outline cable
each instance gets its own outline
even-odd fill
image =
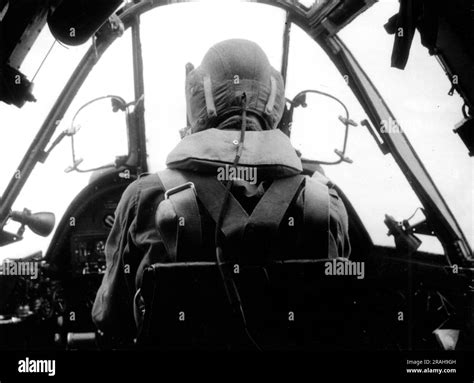
[[[43,65],[46,60],[51,52],[54,46],[57,41],[58,40],[54,40],[48,51],[43,59],[40,64],[38,68],[32,78],[30,82],[33,83],[36,77]]]
[[[221,244],[221,238],[220,231],[224,218],[233,183],[233,179],[227,181],[224,197],[216,224],[215,234],[216,256],[216,263],[223,282],[226,293],[228,299],[234,314],[238,316],[243,326],[244,331],[247,337],[253,345],[258,351],[262,351],[261,347],[257,343],[252,336],[248,328],[244,310],[237,287],[231,273],[227,270],[225,270],[225,261],[223,257],[223,252]],[[242,96],[242,119],[240,133],[240,138],[232,167],[236,168],[240,160],[243,151],[243,147],[247,125],[247,100],[245,92]]]
[[[422,211],[424,214],[424,210],[420,207],[416,208],[412,215],[404,221],[408,221],[406,222],[410,221],[413,217],[414,219],[414,217],[418,211]]]

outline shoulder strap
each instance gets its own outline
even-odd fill
[[[159,205],[155,215],[155,223],[163,241],[169,256],[176,261],[178,254],[187,253],[201,247],[202,243],[202,237],[201,220],[194,185],[187,180],[180,172],[166,169],[157,173],[165,189],[165,199]]]
[[[224,199],[226,191],[224,184],[219,181],[215,176],[204,175],[196,172],[186,172],[186,178],[191,181],[195,185],[197,193],[199,199],[210,215],[214,222],[217,222],[218,218]],[[230,192],[225,216],[222,223],[221,230],[228,240],[238,240],[242,238],[245,226],[248,219],[248,215],[244,209]]]
[[[302,175],[289,176],[291,177],[280,178],[273,181],[269,188],[264,194],[254,209],[250,217],[231,193],[229,200],[225,217],[221,229],[227,239],[242,239],[248,232],[249,228],[265,228],[265,235],[277,235],[279,226],[290,204],[300,187],[304,179]],[[185,176],[196,185],[197,194],[199,199],[207,210],[215,222],[217,221],[225,194],[225,186],[214,177],[204,177],[197,173],[189,173]]]
[[[274,239],[278,234],[278,230],[283,219],[291,203],[297,194],[299,189],[305,178],[302,174],[283,178],[275,179],[269,188],[264,194],[253,211],[247,223],[246,232],[247,233],[257,230],[269,239]]]
[[[319,249],[322,253],[321,255],[315,254],[308,254],[309,258],[325,258],[329,256],[329,258],[337,257],[337,254],[330,254],[329,250],[330,236],[330,199],[328,185],[315,178],[307,177],[304,194],[304,233],[303,237],[305,249]]]
[[[165,200],[160,203],[155,215],[155,223],[167,250],[172,259],[176,259],[178,254],[188,254],[202,246],[202,239],[201,217],[197,203],[197,196],[212,218],[216,223],[223,201],[226,187],[214,177],[194,172],[189,172],[178,170],[166,169],[157,173],[162,182],[166,192]],[[231,193],[228,203],[227,210],[221,229],[227,239],[237,240],[241,239],[249,216]]]

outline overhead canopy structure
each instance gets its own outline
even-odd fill
[[[35,101],[32,90],[32,84],[19,70],[20,66],[43,28],[47,24],[53,36],[61,43],[67,45],[79,45],[86,42],[101,26],[124,2],[123,0],[40,0],[36,1],[24,0],[0,0],[0,101],[20,107],[27,101]],[[325,0],[314,2],[304,1],[300,3],[292,0],[265,0],[261,2],[280,6],[289,10],[298,15],[303,19],[309,20],[312,27],[312,34],[316,35],[326,30],[336,33],[359,14],[372,5],[377,0]],[[174,0],[160,2],[173,4]],[[125,7],[132,5],[125,2]]]
[[[25,0],[0,0],[0,101],[20,107],[27,101],[35,101],[32,91],[32,83],[18,70],[44,26],[48,24],[52,34],[59,42],[69,45],[79,45],[87,41],[114,12],[122,2],[122,0],[83,0],[79,1],[71,0],[39,0],[35,1]]]

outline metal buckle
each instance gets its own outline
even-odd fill
[[[183,184],[170,189],[165,191],[164,195],[164,199],[169,199],[170,196],[174,194],[178,193],[189,188],[196,194],[195,186],[193,182],[187,182]]]

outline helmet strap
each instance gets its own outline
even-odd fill
[[[270,81],[271,79],[271,89],[270,93],[265,109],[265,113],[269,115],[273,112],[274,107],[276,98],[277,88],[277,82],[274,76],[271,76]]]
[[[216,117],[217,113],[212,93],[212,84],[211,79],[209,75],[205,75],[203,79],[203,83],[205,99],[206,104],[207,114],[209,118]]]

